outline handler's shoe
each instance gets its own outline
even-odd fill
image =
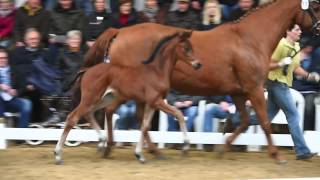
[[[296,160],[309,160],[314,156],[318,154],[316,153],[307,153],[309,154],[298,155],[296,158]]]

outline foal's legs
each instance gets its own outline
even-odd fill
[[[265,132],[268,144],[268,150],[271,157],[277,160],[277,162],[281,164],[286,163],[286,159],[282,156],[279,153],[277,149],[273,144],[271,136],[272,132],[271,124],[267,114],[267,110],[266,101],[264,97],[264,95],[263,88],[261,87],[254,91],[251,91],[249,95],[249,98],[254,109],[258,120],[259,120],[260,124],[264,131]]]
[[[81,104],[68,115],[63,133],[60,138],[56,145],[54,152],[55,156],[56,164],[61,164],[63,163],[61,155],[62,155],[62,149],[63,145],[65,142],[68,134],[72,128],[76,125],[80,118],[84,116],[85,114],[89,112],[88,108],[83,106],[83,104]]]
[[[155,144],[153,143],[152,142],[148,131],[144,132],[141,132],[144,134],[146,143],[147,143],[149,150],[150,153],[154,154],[157,159],[164,159],[164,158],[161,153],[157,148]],[[145,103],[137,103],[136,113],[136,117],[141,127],[142,125],[142,124],[144,113]]]
[[[146,161],[146,160],[143,155],[142,151],[143,147],[145,134],[147,134],[150,126],[150,123],[152,119],[153,115],[155,111],[155,109],[151,108],[147,103],[144,110],[144,115],[142,124],[141,125],[141,131],[140,142],[139,140],[136,146],[135,153],[136,158],[142,163],[145,163]]]
[[[186,154],[189,149],[190,145],[189,146],[190,142],[189,138],[187,135],[187,130],[183,114],[182,113],[182,112],[173,106],[169,105],[170,104],[165,103],[163,99],[157,101],[156,106],[158,109],[171,114],[175,117],[176,117],[179,123],[180,128],[183,133],[184,141],[182,149],[183,153]]]

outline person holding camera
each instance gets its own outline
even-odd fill
[[[293,78],[293,74],[295,74],[304,77],[308,81],[318,83],[320,79],[319,73],[313,72],[309,73],[300,66],[300,55],[298,52],[300,51],[300,47],[298,42],[300,38],[302,31],[298,25],[294,24],[291,28],[288,29],[286,33],[286,37],[281,39],[271,58],[270,69],[268,76],[267,84],[268,98],[268,116],[271,121],[281,108],[284,113],[288,122],[288,126],[293,140],[297,160],[306,160],[312,158],[315,154],[311,153],[309,149],[306,144],[301,127],[299,126],[299,122],[301,119],[297,110],[296,105],[292,96],[289,89],[292,85]]]

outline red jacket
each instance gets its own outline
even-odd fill
[[[13,33],[14,21],[15,15],[15,11],[11,12],[8,16],[2,17],[0,15],[0,40],[2,39],[11,37]]]

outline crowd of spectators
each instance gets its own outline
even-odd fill
[[[145,22],[151,22],[189,29],[204,31],[212,29],[224,23],[236,20],[253,8],[261,4],[269,2],[269,0],[142,0],[113,0],[109,1],[103,0],[32,0],[18,1],[22,5],[17,7],[13,0],[0,0],[0,45],[9,55],[8,65],[11,70],[13,86],[16,90],[16,96],[30,100],[32,104],[32,115],[29,122],[43,121],[47,118],[43,116],[43,104],[40,100],[42,96],[49,95],[70,96],[69,85],[82,65],[84,55],[102,32],[111,27],[121,28]],[[214,109],[208,107],[208,114],[215,114],[219,118],[226,118],[229,106],[233,103],[226,97],[195,97],[183,95],[173,91],[168,97],[168,102],[183,111],[187,117],[188,130],[192,131],[194,118],[197,114],[196,107],[199,100],[206,100],[211,107],[219,107]],[[305,113],[305,129],[314,129],[314,107],[313,101],[319,90],[319,85],[305,81],[296,76],[292,87],[304,93],[307,100],[306,109],[312,113]],[[303,46],[301,66],[309,72],[314,71],[320,73],[320,65],[317,61],[320,55],[320,50],[317,46],[317,40],[311,43],[303,38],[304,42]],[[134,102],[123,105],[119,110],[120,120],[117,126],[122,129],[127,128],[136,128],[136,125],[129,124],[124,121],[128,117],[134,117],[130,109],[134,109]],[[50,70],[53,80],[48,84],[34,77],[39,64]],[[205,118],[204,132],[213,131],[212,123],[209,118]],[[174,119],[169,116],[169,130],[178,130]],[[136,3],[143,3],[143,8],[139,9],[133,8]],[[1,82],[0,87],[1,91],[5,91]],[[27,123],[23,122],[20,126],[26,127]],[[120,113],[124,112],[122,118]]]

